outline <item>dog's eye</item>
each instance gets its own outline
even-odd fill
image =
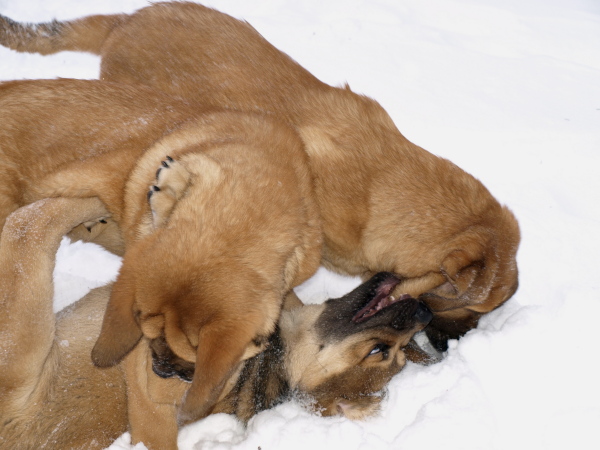
[[[372,356],[377,354],[381,354],[384,360],[385,359],[387,358],[390,347],[389,345],[383,343],[379,343],[375,345],[371,351],[368,356]]]

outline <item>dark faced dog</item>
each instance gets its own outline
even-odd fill
[[[290,397],[294,393],[300,393],[311,401],[315,409],[325,416],[341,414],[353,419],[361,419],[377,411],[381,398],[378,394],[406,363],[405,350],[411,338],[431,320],[432,314],[424,303],[407,296],[396,300],[391,293],[400,280],[392,273],[380,273],[341,298],[327,300],[319,305],[288,304],[282,315],[276,332],[268,338],[266,350],[245,362],[229,393],[223,396],[213,412],[232,413],[245,421],[263,409],[271,407]],[[194,366],[178,357],[168,347],[162,338],[150,342],[153,372],[163,378],[176,377],[189,382],[193,378]]]
[[[134,84],[145,84],[180,97],[229,108],[274,113],[294,126],[304,141],[316,183],[316,196],[324,224],[324,243],[323,264],[338,272],[366,277],[380,271],[395,272],[403,281],[396,287],[396,295],[422,296],[435,315],[427,330],[428,336],[438,349],[445,349],[447,338],[457,338],[476,325],[481,315],[494,309],[511,297],[517,288],[516,254],[520,238],[518,225],[512,213],[498,202],[479,181],[447,160],[437,157],[408,141],[397,129],[388,114],[372,99],[351,92],[349,88],[334,88],[321,82],[287,56],[272,46],[247,23],[191,2],[155,3],[130,15],[92,16],[73,21],[31,25],[18,24],[5,17],[0,18],[0,43],[16,50],[46,54],[66,50],[86,51],[102,56],[101,79]]]
[[[128,428],[128,422],[139,413],[152,438],[148,448],[175,448],[175,442],[166,442],[164,437],[173,431],[174,424],[164,412],[179,407],[190,388],[196,367],[173,353],[162,336],[150,341],[148,345],[138,345],[121,366],[102,369],[92,364],[90,353],[100,329],[112,286],[98,288],[56,315],[52,311],[53,288],[52,280],[56,251],[63,235],[82,223],[95,221],[109,213],[97,198],[81,199],[54,198],[43,200],[17,210],[8,219],[0,237],[0,316],[0,448],[105,448]],[[273,334],[263,344],[265,350],[240,364],[226,381],[225,386],[212,412],[232,413],[243,420],[294,395],[310,399],[315,410],[326,416],[340,414],[358,420],[377,411],[384,385],[405,365],[404,345],[427,324],[432,315],[422,302],[411,298],[395,299],[389,293],[399,281],[394,275],[382,273],[377,275],[346,296],[317,305],[305,306],[290,299]],[[141,400],[137,408],[130,407],[133,400]],[[135,384],[130,381],[132,375],[140,377]]]

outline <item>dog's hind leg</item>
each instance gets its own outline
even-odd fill
[[[53,274],[56,253],[63,235],[75,226],[108,214],[98,198],[76,199],[56,198],[42,200],[17,210],[8,217],[0,238],[0,398],[3,406],[0,412],[2,418],[10,418],[11,411],[18,410],[24,406],[34,391],[42,371],[47,364],[54,340],[55,318],[53,311]]]

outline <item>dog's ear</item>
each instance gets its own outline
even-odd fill
[[[487,278],[492,277],[495,272],[494,261],[486,262],[486,249],[490,241],[489,232],[482,227],[474,227],[460,235],[448,246],[452,249],[441,262],[439,274],[443,277],[444,282],[429,288],[424,292],[431,292],[440,295],[443,299],[430,298],[428,305],[434,310],[440,312],[445,310],[463,307],[470,304],[472,300],[468,298],[462,298],[466,291],[474,288],[476,283],[485,285],[491,281]]]
[[[458,308],[469,304],[470,299],[461,298],[467,289],[471,288],[476,279],[482,275],[489,277],[493,275],[494,269],[488,265],[494,265],[493,261],[485,262],[485,250],[489,240],[489,232],[482,227],[472,227],[467,231],[462,233],[447,245],[448,251],[439,265],[439,270],[430,272],[420,277],[406,279],[396,288],[396,292],[407,293],[415,297],[428,293],[433,293],[438,295],[442,298],[428,297],[428,306],[437,312],[452,308]],[[453,299],[449,304],[448,299]],[[485,266],[487,270],[481,270]]]
[[[473,226],[457,236],[447,247],[451,250],[444,259],[441,265],[441,269],[445,276],[453,278],[464,268],[484,259],[484,253],[490,242],[490,230],[483,226]]]
[[[196,357],[195,370],[192,384],[185,397],[179,413],[178,421],[180,425],[186,424],[192,421],[198,420],[210,414],[220,395],[226,382],[236,369],[248,347],[254,338],[254,331],[247,329],[242,324],[223,321],[215,321],[203,326],[200,330]]]
[[[142,332],[135,318],[133,308],[135,299],[134,288],[127,271],[122,270],[113,287],[105,313],[100,334],[92,351],[92,362],[99,367],[110,367],[118,363],[133,349],[142,336]]]

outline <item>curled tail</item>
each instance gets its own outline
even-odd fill
[[[20,52],[39,53],[45,55],[65,51],[79,51],[100,54],[103,45],[113,29],[121,24],[127,19],[128,15],[124,14],[117,14],[113,15],[94,15],[71,21],[62,22],[55,20],[41,24],[20,23],[0,14],[0,45]]]

